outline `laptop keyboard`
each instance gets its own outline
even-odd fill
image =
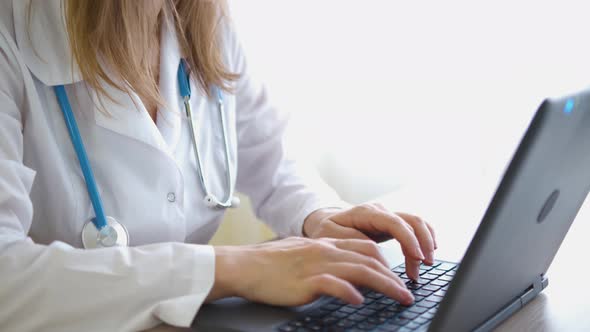
[[[413,294],[415,298],[414,304],[410,306],[404,306],[398,302],[383,295],[368,289],[360,289],[365,298],[364,304],[356,305],[348,304],[338,299],[334,299],[321,306],[304,313],[299,317],[279,327],[277,331],[286,332],[297,332],[320,331],[324,332],[349,331],[412,331],[424,326],[428,326],[436,313],[439,305],[447,291],[449,283],[454,277],[458,264],[437,261],[433,266],[420,265],[420,281],[411,281],[405,273],[405,265],[400,265],[392,270],[405,282],[408,288]]]

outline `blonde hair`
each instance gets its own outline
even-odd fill
[[[101,84],[102,81],[127,93],[134,92],[145,102],[155,105],[163,105],[157,82],[155,82],[148,53],[154,28],[143,8],[143,1],[133,0],[65,0],[66,29],[74,58],[85,81],[102,96],[111,98]],[[217,86],[226,91],[231,91],[231,83],[240,76],[227,70],[222,54],[221,27],[226,17],[226,5],[224,1],[210,0],[167,0],[160,14],[172,16],[182,55],[187,61],[191,76],[206,93],[210,94],[212,86]],[[117,75],[120,80],[113,80],[110,75]]]

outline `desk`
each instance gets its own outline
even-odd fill
[[[588,248],[584,246],[590,233],[590,200],[587,200],[569,232],[548,273],[549,285],[542,294],[498,327],[497,331],[504,332],[515,331],[590,331],[590,261],[588,261]],[[465,179],[459,184],[450,177],[436,177],[431,180],[405,187],[393,194],[388,195],[378,200],[394,211],[410,211],[421,216],[436,226],[439,248],[436,256],[446,260],[459,261],[467,247],[492,196],[496,185],[495,181],[487,182],[479,178]],[[402,261],[401,253],[396,243],[386,243],[386,253],[391,263],[395,264]],[[159,326],[150,332],[178,332],[187,330],[174,328],[167,326]]]

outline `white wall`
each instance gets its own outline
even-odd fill
[[[516,1],[512,0],[478,1],[304,0],[292,1],[270,0],[232,0],[230,4],[235,22],[255,73],[266,83],[276,103],[280,108],[293,114],[293,128],[296,146],[316,149],[312,155],[320,166],[324,176],[346,198],[352,201],[370,199],[424,174],[447,174],[456,176],[463,171],[497,178],[536,108],[544,96],[557,95],[585,87],[590,81],[590,5],[585,1]]]
[[[266,83],[276,104],[293,116],[291,143],[309,159],[315,161],[324,178],[346,199],[352,202],[369,200],[401,187],[442,177],[460,182],[473,181],[491,193],[538,104],[547,96],[556,96],[587,87],[590,81],[590,5],[587,1],[497,0],[492,1],[296,0],[231,0],[230,5],[233,17],[254,73]],[[466,243],[477,224],[474,220],[453,220],[454,226],[467,229],[460,240]],[[465,206],[485,204],[479,196],[464,195]]]

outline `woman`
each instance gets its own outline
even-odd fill
[[[306,185],[283,150],[282,135],[285,124],[268,102],[264,89],[249,77],[242,52],[219,2],[191,0],[114,0],[92,1],[70,0],[0,0],[0,286],[0,330],[137,330],[163,323],[188,327],[202,303],[233,295],[276,305],[301,305],[325,294],[358,304],[363,297],[352,285],[371,287],[406,304],[414,300],[402,282],[388,270],[371,237],[385,235],[398,239],[406,257],[408,275],[416,279],[420,262],[431,264],[436,246],[431,226],[412,215],[391,213],[375,204],[344,208],[331,192]],[[217,228],[223,213],[221,198],[230,200],[233,187],[251,197],[257,214],[286,239],[254,246],[216,247],[206,245]],[[65,125],[69,108],[79,131],[97,188],[94,192],[77,143],[71,119]],[[190,97],[182,83],[190,74]],[[197,152],[192,137],[191,125],[196,133]],[[194,114],[187,118],[184,101]]]

